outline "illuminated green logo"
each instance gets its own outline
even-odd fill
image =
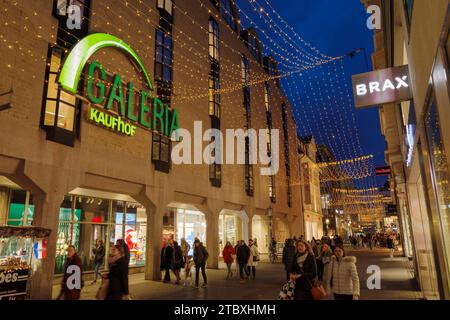
[[[106,73],[102,65],[98,61],[90,62],[88,69],[87,94],[88,100],[98,108],[102,104],[106,112],[100,112],[96,109],[90,109],[88,117],[90,121],[129,136],[133,136],[136,128],[127,121],[123,122],[121,116],[145,129],[155,130],[166,136],[171,136],[173,131],[179,128],[177,111],[164,104],[158,97],[152,97],[150,92],[142,90],[138,93],[131,81],[124,89],[121,76],[116,74],[109,85],[105,85]],[[76,94],[81,75],[90,57],[100,49],[108,47],[117,48],[125,53],[131,58],[135,65],[143,74],[149,89],[153,92],[153,85],[150,77],[144,65],[134,50],[123,41],[114,36],[97,32],[88,36],[78,42],[67,57],[61,70],[58,80],[63,89],[71,93]]]
[[[144,75],[150,90],[153,90],[153,85],[150,77],[144,65],[134,50],[128,45],[117,37],[103,33],[96,33],[87,36],[80,41],[71,51],[64,63],[59,76],[59,83],[66,91],[76,94],[78,85],[81,74],[89,58],[99,50],[103,48],[110,47],[118,48],[128,54],[138,66]]]

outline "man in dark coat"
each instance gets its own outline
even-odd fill
[[[240,240],[237,248],[236,253],[237,258],[236,259],[239,266],[239,271],[241,279],[241,283],[245,282],[245,279],[248,279],[249,275],[247,266],[250,255],[250,249],[246,244],[244,240]],[[244,277],[244,271],[246,276]]]
[[[199,273],[201,269],[203,280],[203,287],[207,287],[206,265],[207,260],[209,256],[208,252],[201,242],[198,239],[194,241],[194,251],[193,258],[195,265],[196,270],[195,285],[197,289],[199,286]]]
[[[106,300],[124,300],[124,297],[129,296],[128,275],[128,265],[125,257],[125,253],[122,246],[118,245],[115,245],[112,250],[112,255],[108,258],[109,266],[109,271],[108,278],[109,280],[107,293]]]
[[[161,253],[161,264],[160,271],[165,270],[164,283],[168,283],[171,281],[170,276],[170,270],[172,265],[173,253],[173,248],[168,241],[165,246],[165,247],[162,248]]]
[[[295,256],[296,251],[293,240],[291,239],[287,239],[285,247],[283,248],[282,263],[284,264],[286,273],[286,277],[287,281],[289,281],[291,272],[292,272],[292,268]]]

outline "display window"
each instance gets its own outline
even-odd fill
[[[183,237],[191,246],[191,252],[188,254],[192,254],[193,247],[193,243],[197,237],[206,247],[206,220],[205,216],[201,211],[177,208],[168,208],[164,217],[163,224],[162,245],[164,245],[168,240],[173,239],[180,243]]]
[[[438,217],[440,221],[441,232],[447,267],[450,271],[450,235],[448,231],[450,228],[450,189],[449,185],[450,175],[448,165],[448,161],[441,132],[441,125],[437,107],[436,100],[432,97],[428,111],[425,118],[425,130],[429,152],[428,152],[431,165],[431,171],[434,193],[435,193],[434,197],[437,204],[436,206]]]
[[[34,216],[34,209],[33,198],[30,192],[22,190],[15,190],[11,189],[10,192],[10,200],[8,214],[8,220],[7,224],[11,226],[28,226],[32,225],[33,220]],[[27,212],[27,214],[24,213]]]
[[[219,253],[221,254],[224,246],[228,240],[234,247],[237,243],[237,241],[242,240],[243,236],[243,224],[242,220],[239,216],[235,215],[225,214],[221,214],[219,217]],[[246,241],[248,239],[243,239]]]
[[[102,267],[106,267],[105,263],[108,253],[108,249],[115,245],[117,239],[124,239],[127,244],[130,251],[130,266],[145,266],[145,256],[147,221],[145,208],[141,205],[137,203],[128,202],[73,195],[67,195],[60,207],[55,271],[56,275],[62,273],[67,255],[67,248],[69,244],[74,245],[81,260],[83,265],[83,271],[93,271],[95,267],[94,259],[95,257],[93,250],[97,240],[102,240],[105,246],[106,253]]]

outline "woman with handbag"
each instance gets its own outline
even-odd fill
[[[328,272],[330,281],[329,285],[333,294],[335,300],[359,300],[360,288],[359,278],[356,267],[356,257],[352,256],[346,256],[343,246],[336,246],[334,251],[335,255],[331,258],[330,267]]]
[[[109,264],[108,285],[106,300],[129,300],[128,281],[128,265],[126,260],[124,251],[124,247],[119,245],[115,245],[112,249],[112,253],[108,260]]]
[[[248,260],[247,268],[248,270],[248,275],[252,274],[252,278],[254,281],[256,274],[256,267],[258,263],[259,259],[259,254],[257,246],[254,243],[252,239],[249,239],[249,242],[250,256]]]
[[[317,269],[315,256],[310,245],[304,240],[298,240],[297,245],[297,252],[294,258],[291,277],[291,280],[296,282],[295,283],[294,300],[312,300],[312,296],[311,292],[314,287],[314,283],[316,279],[317,275]]]

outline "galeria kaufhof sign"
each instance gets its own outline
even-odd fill
[[[111,83],[106,83],[106,73],[101,63],[94,61],[88,65],[89,58],[103,48],[110,47],[118,49],[127,55],[137,70],[143,74],[147,86],[150,91],[154,91],[151,79],[144,65],[134,50],[123,41],[112,35],[101,33],[96,33],[87,36],[78,42],[68,55],[61,69],[58,81],[62,88],[69,93],[76,94],[82,72],[88,64],[87,99],[95,106],[90,106],[87,116],[89,121],[119,133],[129,136],[133,136],[138,126],[148,130],[155,130],[166,136],[171,137],[172,133],[179,128],[178,114],[176,109],[171,109],[158,98],[153,96],[148,90],[135,90],[135,85],[130,82],[124,87],[121,75],[116,74]],[[117,109],[112,112],[115,105],[117,105]],[[107,87],[111,88],[108,93]]]

